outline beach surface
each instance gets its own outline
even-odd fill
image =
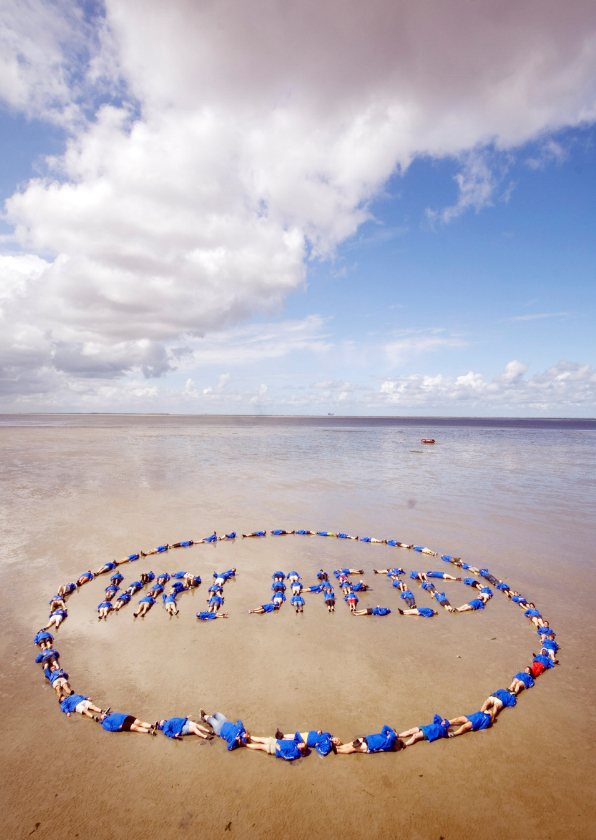
[[[596,667],[591,648],[596,627],[595,532],[596,423],[592,421],[524,421],[343,418],[262,418],[88,415],[0,416],[1,585],[0,638],[3,678],[1,696],[3,835],[9,838],[78,838],[291,837],[400,837],[417,840],[596,837],[593,786],[596,750]],[[562,664],[545,675],[490,730],[432,744],[422,743],[397,754],[310,757],[291,763],[241,749],[228,753],[223,742],[108,733],[82,716],[64,717],[34,658],[33,634],[47,621],[47,605],[58,586],[113,559],[161,544],[228,532],[275,528],[327,530],[415,543],[487,568],[531,599],[556,630]],[[144,620],[133,621],[131,605],[100,623],[96,611],[109,575],[84,587],[68,600],[69,617],[56,635],[56,646],[76,692],[145,720],[220,711],[260,736],[313,728],[331,731],[345,742],[390,725],[399,731],[430,722],[435,712],[447,717],[475,712],[494,689],[504,688],[538,649],[538,637],[521,611],[498,592],[483,612],[425,618],[400,618],[398,593],[373,568],[453,571],[453,567],[415,552],[320,537],[267,537],[177,550],[120,567],[128,584],[143,571],[190,571],[203,577],[202,587],[179,598],[180,616],[170,619],[158,603]],[[296,615],[288,602],[276,615],[248,615],[248,609],[269,601],[272,571],[296,569],[309,586],[319,568],[360,567],[373,590],[361,597],[360,606],[390,606],[391,616],[353,618],[336,586],[336,613],[329,616],[319,595],[307,594],[304,615]],[[213,573],[236,566],[237,578],[225,585],[227,621],[197,622]],[[440,583],[456,607],[474,596],[462,583]],[[419,607],[435,603],[412,581]],[[421,446],[423,436],[437,439],[434,446]]]

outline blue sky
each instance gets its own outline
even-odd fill
[[[132,0],[95,4],[92,18],[77,3],[31,1],[27,10],[15,2],[0,23],[4,60],[0,62],[0,200],[4,205],[0,261],[0,411],[145,411],[251,413],[595,416],[596,404],[594,321],[596,138],[596,17],[580,2],[562,31],[554,6],[545,6],[535,44],[536,19],[506,3],[484,53],[472,47],[484,23],[480,11],[465,32],[445,7],[432,3],[406,26],[393,7],[377,0],[371,18],[342,32],[364,58],[356,76],[342,49],[328,49],[324,26],[336,33],[339,20],[324,19],[305,0],[305,30],[263,1],[252,4],[265,21],[257,33],[241,6],[219,16],[180,0],[167,9],[150,1],[142,19]],[[380,21],[412,50],[420,49],[419,74],[398,59],[376,24]],[[459,61],[422,49],[434,41],[438,25]],[[287,54],[277,52],[279,30],[284,31]]]

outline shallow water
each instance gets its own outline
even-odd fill
[[[595,421],[516,422],[318,418],[224,418],[51,415],[1,417],[2,631],[5,671],[1,724],[14,734],[5,751],[5,808],[11,837],[27,837],[39,821],[38,836],[180,837],[199,832],[232,832],[246,837],[385,834],[412,837],[519,837],[521,820],[538,838],[590,833],[594,811],[591,794],[595,669],[585,647],[593,639]],[[243,750],[228,754],[221,743],[179,743],[135,735],[111,736],[86,719],[65,719],[35,666],[31,635],[45,622],[47,601],[59,584],[137,549],[217,533],[275,527],[332,530],[419,543],[488,568],[535,600],[562,642],[561,666],[543,677],[491,730],[393,755],[311,757],[292,765]],[[484,612],[427,619],[399,617],[399,598],[385,577],[372,576],[372,569],[397,564],[409,569],[451,568],[438,559],[387,547],[319,538],[269,537],[186,549],[121,567],[127,582],[144,570],[187,569],[203,576],[203,587],[180,597],[180,617],[169,619],[158,604],[144,620],[132,621],[132,606],[99,624],[95,610],[107,581],[90,583],[69,600],[69,617],[56,637],[75,690],[145,719],[219,709],[259,734],[327,727],[345,741],[389,724],[400,730],[429,721],[435,711],[449,717],[474,711],[532,657],[537,638],[521,612],[498,593]],[[337,612],[330,616],[318,595],[307,595],[304,615],[296,616],[289,604],[272,616],[248,615],[247,609],[269,600],[272,570],[297,568],[308,585],[318,568],[361,567],[374,590],[361,598],[361,606],[380,604],[393,609],[391,616],[353,618],[336,588]],[[238,579],[225,585],[227,620],[200,624],[193,616],[204,604],[212,570],[237,567]],[[441,585],[456,606],[473,596],[460,582]],[[413,583],[420,607],[434,603]],[[432,448],[419,445],[429,435],[438,441]],[[18,600],[7,594],[16,584]]]

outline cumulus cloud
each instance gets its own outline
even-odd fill
[[[585,1],[567,5],[563,18],[558,0],[471,4],[465,0],[422,0],[418,3],[295,0],[291,5],[269,0],[207,4],[186,0],[106,0],[104,8],[58,0],[6,0],[0,20],[0,96],[11,107],[38,118],[61,122],[71,134],[64,154],[50,161],[47,175],[33,179],[6,202],[5,215],[24,254],[20,281],[3,281],[6,257],[0,265],[2,300],[9,336],[0,343],[1,374],[7,390],[47,388],[52,377],[164,376],[183,361],[169,349],[230,328],[256,314],[279,312],[287,295],[305,286],[305,260],[328,256],[370,216],[368,205],[393,172],[403,172],[417,155],[460,159],[459,202],[439,213],[445,222],[492,202],[502,178],[483,149],[506,150],[560,128],[596,117],[596,30],[592,6]],[[394,358],[408,350],[395,342]]]

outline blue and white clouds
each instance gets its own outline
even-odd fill
[[[46,161],[40,174],[18,187],[6,201],[4,218],[10,229],[0,261],[0,387],[11,407],[134,407],[178,410],[218,392],[225,407],[226,387],[187,385],[188,374],[209,364],[228,370],[299,352],[316,359],[346,351],[331,347],[329,312],[269,324],[250,321],[259,316],[278,318],[291,293],[306,289],[307,267],[314,259],[332,260],[339,246],[358,231],[392,174],[406,172],[413,159],[453,157],[460,162],[456,203],[428,208],[428,224],[455,223],[464,212],[485,207],[507,188],[502,154],[542,137],[535,168],[547,166],[561,154],[551,134],[560,128],[593,122],[596,116],[596,17],[591,3],[542,1],[469,3],[465,0],[407,3],[297,0],[291,4],[266,0],[209,4],[186,0],[109,0],[102,4],[5,0],[0,18],[0,95],[9,111],[58,126],[65,132],[64,152]],[[505,390],[502,380],[464,372],[456,377],[419,374],[365,381],[353,406],[361,412],[474,400],[489,407],[491,395],[514,391],[512,406],[530,405],[530,396],[557,389],[516,375]],[[380,353],[396,367],[410,354],[466,346],[465,336],[446,334],[440,325],[435,333],[387,339]],[[270,408],[325,405],[314,375],[299,390],[271,398]],[[262,383],[247,382],[232,396],[237,410],[256,397],[266,401]],[[544,376],[551,381],[577,381],[584,367]]]

